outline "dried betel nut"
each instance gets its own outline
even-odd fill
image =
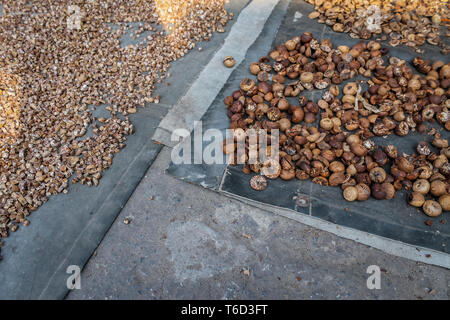
[[[254,175],[250,180],[250,185],[254,190],[261,191],[265,190],[267,187],[267,181],[265,177],[260,175]]]
[[[225,58],[224,56],[223,62],[224,66],[228,67],[229,68],[233,67],[235,64],[235,59],[231,56],[226,56]]]

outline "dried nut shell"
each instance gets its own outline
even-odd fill
[[[348,178],[344,173],[340,172],[333,172],[328,179],[330,187],[331,186],[337,186],[345,182]]]
[[[432,16],[432,21],[434,25],[439,25],[441,22],[441,16],[440,16],[437,14],[436,14]]]
[[[240,87],[242,90],[247,92],[255,88],[255,81],[251,79],[247,78],[244,78],[240,83]]]
[[[425,195],[430,191],[430,184],[427,180],[423,179],[418,179],[413,183],[413,187],[412,188],[414,192],[418,192]]]
[[[323,186],[327,186],[329,185],[328,181],[325,177],[321,176],[318,176],[314,178],[313,177],[312,182]]]
[[[432,152],[431,151],[428,145],[425,141],[421,141],[423,142],[419,142],[419,144],[417,146],[417,152],[422,155],[428,155]]]
[[[301,180],[305,180],[309,179],[309,175],[306,171],[298,169],[297,169],[295,173],[297,179]]]
[[[412,164],[410,160],[402,156],[401,156],[397,158],[397,165],[399,169],[407,173],[411,173],[414,169],[414,165]]]
[[[450,195],[448,194],[446,194],[439,197],[439,203],[444,211],[450,211]]]
[[[316,11],[311,12],[308,16],[310,19],[315,19],[319,17],[320,15],[320,13]]]
[[[425,201],[422,208],[426,215],[433,217],[439,216],[442,212],[442,208],[439,203],[439,202],[432,200],[428,200],[426,201]]]
[[[344,86],[343,91],[344,95],[352,95],[352,96],[356,95],[356,94],[358,90],[358,86],[355,82],[352,82],[348,83]]]
[[[287,181],[287,180],[291,180],[295,178],[296,176],[295,171],[293,170],[286,170],[282,169],[280,174],[280,178]]]
[[[235,59],[231,56],[227,56],[223,59],[223,63],[226,67],[230,68],[234,66],[235,64]]]
[[[314,75],[310,72],[303,72],[302,74],[301,72],[300,78],[301,82],[306,83],[311,83],[313,81],[314,77]]]
[[[263,169],[262,167],[262,172],[267,178],[271,179],[275,179],[279,177],[281,172],[281,166],[279,162],[277,160],[273,159],[268,159],[264,164]]]
[[[356,188],[357,187],[352,186],[348,186],[350,187],[345,188],[343,192],[343,195],[344,199],[350,202],[357,200],[358,196],[358,192]]]
[[[435,180],[431,182],[430,187],[430,192],[433,196],[438,197],[442,196],[442,195],[446,194],[446,190],[447,186],[445,182],[441,180]]]
[[[252,63],[249,68],[251,73],[254,75],[257,75],[261,70],[258,63]]]
[[[418,192],[413,192],[408,195],[408,203],[413,206],[416,207],[422,207],[425,201],[424,195]]]
[[[329,131],[329,130],[333,129],[334,125],[333,121],[329,118],[325,118],[320,121],[320,127],[324,129]]]
[[[387,175],[384,169],[380,167],[376,167],[372,169],[369,174],[372,182],[377,183],[383,183],[386,178]]]
[[[396,159],[398,156],[398,152],[397,148],[393,145],[389,145],[385,147],[385,151],[388,156],[393,159]]]
[[[371,193],[370,188],[367,184],[361,183],[360,183],[356,185],[357,193],[357,200],[360,201],[365,201],[369,198]]]
[[[254,175],[250,180],[250,185],[253,189],[258,191],[262,191],[267,188],[268,183],[265,177],[260,175]]]
[[[383,166],[388,162],[388,159],[386,153],[381,150],[383,149],[378,149],[374,151],[372,155],[373,157],[373,158],[378,165]]]
[[[296,42],[293,40],[289,40],[285,42],[285,46],[287,49],[287,50],[291,51],[295,49],[296,45]]]
[[[386,195],[385,199],[391,199],[395,197],[395,191],[396,191],[394,187],[391,183],[384,182],[381,186],[382,190],[386,193]]]
[[[433,172],[433,171],[430,166],[423,166],[418,168],[415,170],[419,173],[418,178],[421,179],[428,179],[432,176]]]
[[[383,189],[381,185],[381,184],[376,183],[371,186],[371,193],[374,198],[378,200],[381,200],[386,199],[387,194],[386,193]]]
[[[329,166],[329,170],[333,172],[343,172],[345,171],[345,167],[343,163],[339,161],[332,161]]]
[[[351,151],[356,155],[360,157],[364,156],[367,153],[367,149],[360,143],[353,143],[351,146]]]
[[[448,146],[448,140],[446,139],[442,139],[439,134],[436,134],[434,140],[433,139],[432,144],[436,147],[441,149],[443,148],[447,148]]]
[[[279,120],[278,121],[280,127],[280,131],[285,132],[287,130],[291,128],[291,121],[287,118],[283,118]]]

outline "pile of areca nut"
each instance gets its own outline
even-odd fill
[[[401,189],[409,191],[405,203],[422,209],[427,216],[435,217],[450,209],[450,150],[448,140],[450,125],[450,64],[442,61],[429,61],[417,56],[408,61],[389,55],[389,49],[382,46],[379,41],[361,41],[352,46],[335,45],[328,39],[318,40],[308,31],[280,44],[248,67],[253,77],[242,79],[238,88],[223,99],[234,137],[224,141],[224,153],[228,155],[232,165],[242,164],[242,172],[252,175],[250,187],[259,191],[265,190],[272,179],[309,180],[323,186],[340,187],[344,199],[350,202],[366,200],[370,197],[380,200],[391,200]],[[401,153],[395,144],[381,146],[374,142],[376,137],[406,136],[414,132],[420,133],[424,140],[415,146],[416,152],[411,154]],[[267,143],[256,145],[258,154],[264,154],[266,161],[254,160],[254,146],[249,143],[249,132],[267,132]],[[306,98],[306,93],[313,90],[321,91],[321,97],[315,101]],[[238,155],[238,145],[245,142],[245,155]],[[277,134],[276,147],[272,145],[274,132]]]

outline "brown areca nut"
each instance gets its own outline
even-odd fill
[[[250,185],[254,190],[261,191],[265,190],[267,187],[267,181],[265,177],[260,175],[255,175],[257,176],[253,176],[250,181]]]
[[[300,107],[294,107],[296,108],[291,108],[292,112],[292,122],[295,123],[299,123],[303,121],[305,115],[303,109]]]
[[[430,154],[431,152],[431,151],[428,145],[425,141],[421,141],[417,146],[417,152],[422,155],[426,155],[426,156]]]
[[[300,81],[304,83],[311,83],[313,81],[314,77],[313,73],[311,72],[304,72],[300,74]]]
[[[371,193],[374,198],[378,200],[381,200],[386,199],[387,194],[386,193],[383,189],[381,185],[381,184],[376,183],[371,186]]]
[[[450,211],[450,194],[444,194],[446,195],[441,195],[439,198],[439,203],[441,206],[443,211]]]
[[[387,175],[384,169],[380,167],[376,167],[371,170],[369,175],[372,182],[379,183],[383,183],[385,180]]]
[[[244,78],[240,83],[240,87],[243,91],[247,92],[251,90],[255,87],[255,81],[251,79],[247,78]]]
[[[267,118],[272,121],[276,121],[280,119],[281,115],[281,110],[276,107],[271,107],[273,108],[269,108],[267,112]]]
[[[290,128],[291,128],[291,121],[287,118],[283,118],[279,120],[278,121],[278,122],[280,126],[280,130],[284,132],[285,131]]]
[[[416,169],[414,170],[418,172],[418,178],[423,179],[428,179],[432,176],[433,172],[432,168],[429,166],[423,166]]]
[[[257,75],[257,79],[260,81],[268,81],[269,79],[269,75],[267,71],[261,70]]]
[[[329,185],[328,181],[325,177],[321,176],[317,176],[312,179],[312,182],[318,184],[322,186],[327,186]]]
[[[330,171],[335,172],[343,172],[345,171],[345,167],[343,163],[339,161],[334,161],[330,163],[329,167]]]
[[[266,81],[262,81],[258,83],[257,87],[259,92],[263,93],[264,95],[268,93],[272,90],[272,85],[268,82]]]
[[[265,174],[263,175],[270,179],[274,179],[278,178],[281,172],[281,167],[279,162],[275,159],[268,159],[264,165],[262,169],[262,173]]]
[[[223,59],[223,63],[226,67],[230,68],[234,66],[235,64],[235,59],[231,56],[227,56]]]
[[[311,124],[315,122],[316,120],[316,115],[314,113],[308,112],[307,112],[304,117],[304,121],[309,124]]]
[[[356,155],[361,157],[367,154],[367,149],[360,143],[352,143],[351,146],[351,151]]]
[[[422,208],[426,215],[433,217],[439,216],[442,212],[442,208],[439,203],[439,202],[432,200],[426,200],[423,205]]]
[[[386,194],[385,200],[386,199],[391,199],[395,197],[395,193],[396,191],[392,183],[385,182],[381,184],[381,188]]]
[[[285,99],[283,98],[279,100],[277,106],[281,111],[286,111],[290,109],[290,105],[288,101]]]
[[[366,172],[360,172],[362,173],[357,173],[355,176],[356,181],[359,183],[363,183],[369,185],[370,185],[371,181],[369,174]]]
[[[409,127],[407,123],[408,122],[402,121],[397,126],[395,130],[395,133],[399,136],[406,136],[409,132]]]
[[[366,201],[370,196],[371,192],[370,188],[367,184],[361,183],[360,183],[356,185],[357,193],[358,194],[357,199],[359,201]]]
[[[224,103],[224,104],[228,107],[232,105],[234,101],[234,100],[232,96],[227,96],[226,98],[225,96]]]
[[[442,154],[441,154],[434,159],[433,164],[434,168],[440,169],[443,166],[447,163],[448,163],[448,160],[446,156]]]
[[[388,156],[393,159],[396,159],[398,157],[398,153],[397,148],[393,145],[389,145],[385,147],[385,151]]]
[[[349,179],[349,176],[346,176],[344,173],[340,172],[333,172],[328,179],[330,187],[331,186],[337,186],[345,182]]]
[[[251,64],[249,68],[251,73],[254,75],[257,75],[261,70],[259,66],[259,65],[260,64],[255,62]]]
[[[309,43],[313,38],[314,40],[314,36],[309,32],[305,32],[299,37],[301,38],[301,42],[304,43]]]
[[[289,170],[285,170],[283,169],[280,174],[280,178],[287,181],[290,180],[294,179],[296,176],[295,170],[293,169]]]
[[[291,40],[286,41],[285,44],[286,49],[290,51],[294,50],[296,48],[297,44],[294,40],[291,39]]]
[[[385,152],[380,148],[379,148],[372,153],[373,158],[378,165],[383,166],[387,163],[388,159],[388,158]]]
[[[413,192],[408,194],[408,203],[413,206],[416,207],[422,207],[425,201],[424,195],[418,192]]]
[[[325,118],[321,120],[319,124],[321,128],[322,128],[328,131],[332,129],[333,129],[334,125],[333,121],[329,118]]]
[[[346,201],[352,202],[356,200],[357,200],[358,196],[358,192],[356,188],[357,187],[351,186],[347,186],[343,191],[343,196]]]
[[[297,179],[301,180],[305,180],[309,179],[309,175],[306,171],[298,169],[295,171],[295,175]]]
[[[438,197],[444,195],[446,192],[446,184],[444,181],[440,180],[435,180],[431,182],[430,187],[430,193],[434,196]]]
[[[413,191],[421,193],[425,195],[430,191],[430,184],[427,180],[423,179],[419,179],[414,182],[412,187]]]
[[[441,149],[443,148],[447,148],[448,146],[448,140],[446,139],[441,138],[440,134],[438,133],[437,132],[432,142],[432,144],[436,147]]]
[[[356,180],[352,178],[349,179],[349,180],[345,182],[341,185],[341,189],[343,190],[350,186],[356,186]]]
[[[401,156],[399,157],[398,157],[396,162],[398,167],[398,168],[406,173],[410,173],[414,170],[414,166],[410,160],[402,156]]]
[[[350,135],[346,138],[346,142],[350,145],[354,144],[355,143],[361,143],[361,139],[360,139],[359,135],[353,134],[351,135]]]
[[[408,191],[411,190],[412,190],[412,185],[414,184],[410,181],[411,180],[405,179],[401,181],[402,185],[403,188]]]
[[[356,173],[357,175],[357,171],[355,166],[353,165],[355,164],[350,164],[346,169],[346,173],[350,175],[351,176],[355,175]]]

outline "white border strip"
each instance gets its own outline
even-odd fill
[[[200,120],[203,115],[217,96],[233,71],[244,59],[248,49],[256,40],[263,29],[266,22],[279,0],[253,0],[246,8],[242,10],[224,41],[223,45],[216,53],[202,71],[199,76],[186,93],[169,112],[160,123],[152,139],[172,147],[178,142],[171,141],[171,134],[176,129],[183,128],[192,131],[194,127],[194,121]],[[224,67],[222,59],[227,56],[233,56],[235,60],[235,67],[231,68]]]
[[[222,193],[228,197],[233,198],[256,207],[260,209],[274,213],[296,221],[309,226],[325,231],[346,239],[352,240],[357,242],[377,249],[389,254],[428,264],[450,269],[450,255],[445,253],[423,247],[410,245],[402,242],[343,226],[337,225],[327,221],[291,210],[282,208],[248,199],[228,192],[221,190],[218,192]]]

